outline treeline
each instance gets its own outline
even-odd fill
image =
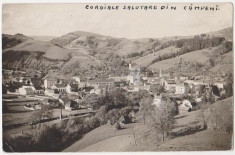
[[[222,44],[223,43],[224,48],[225,46],[225,51],[231,51],[232,45],[232,43],[227,41],[224,42],[225,39],[222,37],[218,37],[208,38],[204,39],[203,37],[195,36],[194,38],[186,39],[182,39],[174,41],[171,41],[167,42],[160,46],[158,50],[160,50],[166,48],[170,46],[174,46],[181,49],[178,49],[176,53],[170,53],[164,54],[159,56],[151,62],[151,64],[156,63],[156,62],[168,59],[194,51],[217,46]]]
[[[144,51],[140,51],[142,52],[137,52],[131,53],[127,55],[127,58],[131,58],[139,56],[142,56],[144,53]]]
[[[4,49],[13,47],[21,43],[22,41],[15,38],[11,38],[4,36],[2,38],[2,48]]]
[[[24,51],[19,51],[9,50],[11,51],[4,52],[2,56],[3,64],[3,68],[10,68],[16,65],[20,64],[21,66],[26,65],[28,61],[32,60],[33,58],[37,60],[40,60],[42,56],[46,53],[45,52],[35,51],[36,52]]]

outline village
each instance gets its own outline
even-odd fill
[[[49,76],[41,77],[39,73],[33,77],[28,76],[26,72],[22,71],[19,71],[19,68],[14,68],[14,70],[3,70],[3,83],[7,90],[6,94],[12,94],[27,97],[25,98],[38,100],[39,105],[25,105],[24,108],[30,110],[34,110],[41,109],[41,104],[49,105],[56,102],[62,106],[62,108],[68,111],[72,111],[78,109],[85,108],[94,110],[91,104],[85,104],[84,100],[87,95],[104,95],[112,89],[117,87],[122,89],[128,93],[135,92],[142,90],[146,91],[153,96],[153,104],[160,105],[162,97],[166,96],[172,101],[177,102],[180,108],[190,111],[194,109],[195,104],[204,100],[214,102],[225,93],[224,86],[225,83],[222,77],[220,78],[215,77],[212,79],[211,77],[199,76],[191,77],[183,76],[173,77],[168,74],[163,74],[161,70],[155,75],[151,77],[142,74],[140,67],[133,63],[129,65],[129,75],[125,76],[110,76],[105,78],[91,79],[84,77],[75,76],[70,78],[69,81],[64,79],[60,79],[56,77]],[[13,87],[17,88],[12,91]]]

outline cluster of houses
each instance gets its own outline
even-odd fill
[[[177,77],[172,77],[168,74],[162,74],[161,68],[158,76],[148,77],[142,74],[139,66],[135,64],[129,64],[129,75],[125,76],[110,76],[105,78],[93,79],[84,78],[75,76],[70,79],[70,81],[50,76],[40,77],[41,76],[36,76],[32,78],[27,76],[25,72],[18,71],[14,71],[14,77],[2,79],[7,83],[9,79],[15,81],[19,82],[23,85],[15,92],[21,95],[30,96],[35,96],[33,95],[50,97],[50,98],[58,100],[63,104],[68,104],[67,109],[72,110],[72,99],[69,99],[68,96],[77,96],[73,99],[78,101],[83,98],[86,94],[90,94],[103,95],[108,91],[115,87],[119,87],[128,92],[137,92],[141,90],[145,90],[155,95],[153,103],[157,105],[161,100],[161,95],[151,91],[151,87],[155,85],[161,86],[164,91],[169,96],[188,94],[194,90],[193,94],[196,96],[195,99],[200,96],[200,90],[202,85],[205,90],[210,90],[212,86],[216,86],[219,91],[223,91],[224,87],[224,82],[218,80],[212,83],[210,78],[206,77],[194,77],[194,79],[188,79],[190,78],[185,76]],[[4,70],[3,74],[7,77],[11,76],[13,74],[11,70]]]

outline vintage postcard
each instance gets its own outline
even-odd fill
[[[217,3],[212,3],[52,3],[48,4],[44,3],[2,3],[2,125],[2,148],[4,152],[139,152],[146,151],[150,152],[171,151],[202,151],[233,150],[234,134],[233,122],[234,114],[233,86],[234,66],[233,41],[233,11],[234,7],[232,3]]]

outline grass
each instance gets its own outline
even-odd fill
[[[203,151],[222,150],[230,150],[232,145],[232,135],[228,135],[230,134],[220,132],[208,130],[203,130],[205,131],[198,132],[194,134],[177,138],[173,139],[170,140],[164,143],[155,149],[152,150],[154,151]]]
[[[197,62],[203,64],[204,64],[209,61],[210,56],[217,50],[214,50],[218,48],[221,46],[219,46],[209,49],[204,49],[184,54],[179,57],[181,57],[183,62]],[[164,70],[166,70],[172,67],[174,67],[178,65],[180,61],[181,60],[177,57],[169,59],[168,59],[161,61],[155,63],[149,66],[149,69],[153,69],[153,70],[161,68]]]
[[[230,150],[232,147],[232,141],[233,135],[228,133],[219,131],[215,131],[208,129],[198,129],[193,132],[189,132],[183,136],[168,138],[165,142],[157,141],[158,134],[152,132],[146,133],[150,128],[140,123],[127,124],[122,130],[114,130],[114,127],[110,125],[105,125],[95,129],[83,136],[82,138],[63,151],[68,152],[87,151],[91,152],[96,151],[162,151],[201,151],[224,150]],[[189,127],[194,127],[200,124],[204,123],[203,114],[203,110],[199,110],[194,111],[190,112],[184,112],[180,111],[179,115],[175,116],[176,124],[174,130],[176,132]],[[217,106],[223,102],[227,102],[227,100],[216,103],[210,106]],[[125,146],[117,144],[117,142],[125,144]],[[134,136],[135,144],[133,142],[133,138],[130,137],[136,135]]]
[[[114,126],[110,125],[107,124],[97,128],[91,131],[85,135],[79,140],[69,147],[62,151],[65,152],[75,152],[80,151],[84,149],[89,146],[91,146],[99,142],[107,139],[112,137],[124,135],[131,134],[133,133],[133,128],[139,124],[135,123],[132,123],[134,124],[130,124],[123,126],[122,125],[123,129],[121,130],[116,130],[115,131]],[[93,150],[88,150],[91,151]]]
[[[179,48],[173,47],[175,46],[170,46],[170,47],[163,49],[159,51],[155,52],[155,54],[151,53],[145,56],[139,58],[133,61],[139,65],[143,66],[147,66],[155,59],[160,56],[165,54],[176,53],[178,49]]]

